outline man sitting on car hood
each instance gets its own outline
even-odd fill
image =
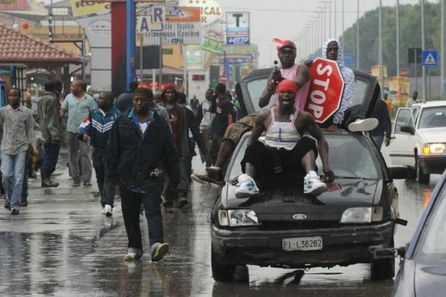
[[[328,145],[321,131],[310,114],[304,111],[294,107],[294,99],[299,87],[293,80],[283,80],[278,84],[276,95],[280,104],[260,113],[256,118],[249,145],[242,161],[242,169],[244,173],[238,177],[239,186],[236,191],[236,198],[246,198],[259,192],[257,185],[263,190],[287,187],[298,187],[302,180],[304,180],[304,193],[317,195],[327,190],[326,184],[321,181],[316,171],[315,161],[319,150],[325,174],[332,180],[334,175],[330,168],[328,161]],[[303,136],[306,131],[318,141],[318,151],[314,139]],[[258,139],[265,130],[265,144],[261,143]]]

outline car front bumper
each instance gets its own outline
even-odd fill
[[[420,164],[423,169],[426,169],[426,173],[427,172],[435,174],[442,174],[443,172],[446,168],[446,155],[436,155],[438,156],[433,155],[425,156],[421,155],[422,156],[419,156],[420,160]]]
[[[368,248],[375,246],[389,247],[393,243],[394,225],[393,220],[380,224],[361,226],[346,226],[335,228],[304,230],[266,231],[243,229],[221,229],[212,224],[212,247],[216,261],[222,264],[249,264],[263,266],[298,268],[305,267],[330,267],[336,265],[347,265],[357,263],[372,263],[374,259]],[[282,239],[289,238],[309,237],[312,236],[321,236],[323,240],[323,250],[309,251],[283,251],[282,246]]]

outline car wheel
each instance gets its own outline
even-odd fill
[[[416,163],[416,169],[418,182],[421,184],[428,184],[430,180],[430,175],[429,173],[425,173],[422,167],[422,165],[421,167],[418,160]]]
[[[374,280],[389,280],[393,278],[395,274],[395,258],[390,258],[382,259],[372,262],[371,267],[371,279]],[[394,246],[394,241],[392,237],[392,240],[390,244],[389,243],[389,247],[393,248]]]
[[[216,260],[216,256],[212,247],[211,254],[211,259],[212,275],[215,281],[220,282],[230,282],[234,281],[234,275],[236,267],[236,265],[229,265],[221,264]]]
[[[407,178],[405,179],[410,180],[416,180],[417,176],[417,172],[416,168],[410,167],[408,169]]]

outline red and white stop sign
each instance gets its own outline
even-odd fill
[[[310,68],[310,88],[309,93],[305,107],[305,111],[309,112],[314,118],[317,123],[322,123],[331,117],[340,107],[344,88],[344,81],[336,61],[320,58],[316,58],[313,62]]]

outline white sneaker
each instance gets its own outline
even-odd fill
[[[127,253],[124,257],[124,261],[129,262],[137,260],[141,258],[143,254],[143,251],[139,249],[132,248],[128,248],[128,252]]]
[[[103,213],[108,217],[112,216],[113,212],[113,207],[112,209],[111,205],[106,204],[103,210]]]
[[[246,174],[241,174],[238,178],[239,187],[235,190],[235,194],[236,198],[247,198],[253,195],[259,194],[259,190],[253,178]]]
[[[348,130],[351,132],[365,132],[370,131],[374,129],[378,126],[379,122],[376,118],[367,118],[365,119],[358,119],[348,124]]]
[[[327,191],[327,187],[325,183],[321,181],[319,176],[315,171],[311,171],[307,173],[307,174],[304,178],[304,194],[318,195],[326,191]]]

